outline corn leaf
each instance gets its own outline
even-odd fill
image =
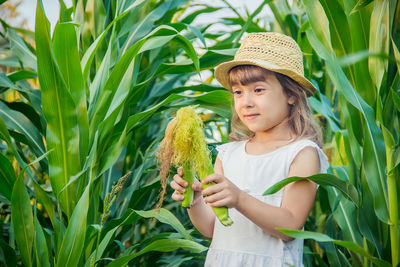
[[[303,2],[306,8],[306,11],[312,28],[315,34],[321,42],[326,51],[330,54],[332,53],[331,38],[329,27],[329,21],[320,2],[316,0],[304,0]]]
[[[360,204],[359,203],[357,190],[352,185],[347,182],[343,181],[335,176],[331,174],[318,174],[307,177],[299,177],[295,176],[287,178],[275,184],[266,190],[263,195],[273,194],[277,192],[286,185],[292,182],[304,180],[308,179],[314,182],[323,186],[332,186],[340,190],[343,195],[350,200],[356,205]]]
[[[17,56],[19,59],[24,65],[24,67],[28,67],[36,71],[36,56],[32,52],[27,46],[21,37],[13,30],[9,28],[7,32],[10,40],[10,47],[13,52],[13,54]]]
[[[328,236],[324,234],[313,232],[297,230],[291,230],[278,228],[279,231],[294,238],[311,239],[320,242],[332,242],[338,245],[348,249],[358,254],[367,258],[371,261],[379,266],[386,266],[388,267],[392,265],[386,261],[380,259],[375,257],[368,253],[368,251],[361,247],[357,244],[349,241],[337,240],[333,239]]]
[[[88,152],[89,140],[89,126],[86,103],[86,96],[83,78],[79,61],[78,43],[76,37],[75,25],[71,23],[62,23],[55,26],[53,41],[55,59],[65,80],[67,88],[76,106],[77,120],[79,128],[79,147],[81,163],[82,164]]]
[[[164,223],[171,225],[173,228],[185,238],[189,240],[193,240],[189,234],[181,223],[169,210],[162,208],[158,211],[156,210],[142,211],[136,210],[135,212],[142,217],[147,218],[155,218],[161,222]]]
[[[83,248],[85,237],[90,195],[89,193],[90,189],[90,184],[88,184],[73,212],[64,236],[62,242],[61,246],[58,252],[57,259],[57,266],[77,266],[82,255]]]
[[[11,200],[12,191],[16,178],[14,170],[12,165],[8,159],[1,152],[0,155],[0,194],[1,194],[9,200]]]
[[[49,258],[46,240],[44,234],[43,230],[36,216],[34,216],[35,237],[34,242],[35,245],[34,248],[36,256],[36,262],[37,266],[50,267]]]
[[[15,130],[22,134],[26,137],[27,143],[30,147],[33,153],[37,156],[39,156],[45,153],[44,145],[42,140],[42,136],[38,130],[34,125],[25,115],[18,111],[11,109],[5,104],[2,102],[0,102],[0,115],[7,126],[8,130]]]
[[[199,253],[206,250],[207,248],[200,244],[190,240],[184,239],[163,239],[161,240],[157,240],[153,242],[138,252],[130,255],[121,257],[111,262],[108,266],[111,267],[115,267],[126,266],[129,262],[131,260],[145,253],[152,251],[169,252],[180,248],[191,251],[195,253]]]
[[[32,254],[32,249],[34,237],[34,224],[33,219],[32,210],[28,193],[25,187],[23,175],[16,180],[12,193],[11,202],[11,213],[14,229],[16,242],[21,255],[22,260],[25,266],[32,266],[32,262],[31,258]]]
[[[374,1],[374,7],[373,11],[371,15],[370,30],[369,39],[369,51],[371,52],[388,54],[389,50],[390,35],[389,26],[389,0],[384,0],[382,1]],[[368,65],[370,74],[376,90],[379,92],[384,74],[387,67],[387,60],[382,59],[374,57],[370,57],[368,60]]]
[[[70,217],[75,206],[80,193],[73,187],[69,188],[60,195],[59,194],[60,190],[66,185],[71,177],[80,171],[79,138],[79,130],[75,104],[71,95],[68,90],[65,80],[55,59],[52,53],[53,49],[50,37],[50,27],[49,22],[43,12],[41,1],[38,1],[36,12],[36,27],[35,35],[37,50],[39,80],[42,92],[43,108],[43,112],[47,122],[47,133],[46,138],[48,150],[55,149],[48,157],[49,163],[49,175],[53,190],[64,212]]]

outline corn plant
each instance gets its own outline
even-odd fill
[[[41,1],[37,1],[34,47],[17,33],[25,34],[28,39],[32,34],[12,27],[3,22],[4,31],[1,35],[8,43],[6,53],[10,56],[2,60],[1,89],[5,98],[0,102],[1,156],[1,203],[7,215],[2,219],[3,233],[1,240],[2,261],[5,265],[48,266],[87,266],[100,265],[123,266],[131,262],[141,262],[142,255],[151,251],[165,252],[183,248],[195,254],[204,251],[205,247],[196,241],[172,213],[164,209],[153,211],[159,184],[153,156],[157,140],[153,135],[161,125],[163,111],[189,104],[198,104],[221,114],[229,114],[229,93],[211,86],[185,87],[184,81],[196,72],[209,67],[200,65],[205,59],[200,60],[192,44],[192,39],[204,40],[203,33],[187,24],[173,22],[173,16],[186,1],[74,1],[72,8],[67,9],[62,0],[59,19],[52,34]],[[154,220],[143,221],[145,217],[159,220],[156,228]],[[201,91],[196,94],[186,94],[186,90]],[[111,189],[112,185],[120,177],[124,179]],[[132,175],[124,176],[131,169]],[[146,263],[152,265],[153,259]]]

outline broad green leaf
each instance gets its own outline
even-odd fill
[[[320,242],[332,242],[338,245],[348,249],[358,254],[367,258],[371,261],[379,266],[388,266],[386,267],[392,266],[388,262],[381,259],[375,257],[368,253],[368,251],[361,247],[357,244],[349,241],[335,240],[326,235],[319,233],[306,231],[296,230],[291,230],[278,228],[279,231],[294,238],[311,239]]]
[[[87,217],[89,205],[89,198],[90,184],[88,184],[73,212],[70,220],[60,248],[57,257],[57,266],[77,266],[82,255],[83,247],[85,239],[86,228],[87,222]]]
[[[43,230],[36,216],[34,218],[35,236],[35,240],[34,245],[35,243],[34,249],[36,253],[36,262],[37,266],[50,267],[48,251],[46,241]]]
[[[23,175],[16,180],[12,193],[11,202],[11,213],[14,229],[16,242],[21,255],[22,260],[25,266],[32,266],[32,249],[34,237],[34,225],[31,205],[30,204],[30,199],[27,191],[25,187]]]
[[[352,52],[352,36],[350,32],[349,26],[346,15],[342,6],[338,1],[334,1],[322,0],[320,1],[324,8],[325,12],[329,21],[330,33],[331,35],[332,47],[338,57],[348,54]],[[345,72],[354,86],[356,84],[353,69],[349,67],[344,69]]]
[[[16,179],[15,173],[12,165],[10,161],[1,153],[0,154],[0,193],[4,196],[9,200],[11,200],[11,195],[14,183],[15,183]]]
[[[193,62],[193,63],[198,74],[201,76],[200,71],[200,66],[199,59],[194,48],[191,43],[191,42],[181,35],[177,35],[176,38],[173,39],[173,41],[178,43],[182,47],[183,47],[186,52],[189,56]]]
[[[154,36],[149,38],[140,49],[138,53],[142,53],[143,52],[161,47],[170,41],[174,38],[175,38],[176,34],[170,34],[172,35],[162,36]]]
[[[42,136],[38,130],[30,120],[24,115],[22,113],[9,108],[7,105],[0,101],[0,115],[7,126],[8,129],[12,130],[16,130],[22,134],[26,137],[27,143],[35,154],[37,157],[45,153],[43,141]]]
[[[160,221],[160,222],[165,223],[170,225],[185,238],[191,240],[193,239],[191,237],[179,220],[169,211],[163,208],[161,208],[161,209],[157,211],[157,210],[142,211],[136,210],[135,212],[141,216],[145,218],[153,218],[153,217]]]
[[[75,25],[71,23],[56,24],[53,37],[54,55],[55,59],[59,67],[68,89],[77,108],[76,112],[77,114],[77,120],[79,127],[79,143],[81,163],[82,164],[88,152],[89,139],[89,126],[86,103],[86,96],[83,78],[79,61],[78,43],[76,37]]]
[[[23,80],[32,78],[36,78],[37,77],[37,73],[29,70],[20,70],[13,72],[9,74],[8,73],[8,77],[12,82],[16,83],[15,82]]]
[[[331,42],[329,26],[329,21],[322,6],[319,1],[315,0],[304,0],[303,2],[306,8],[306,11],[312,28],[315,34],[322,44],[327,51],[331,53],[332,49]]]
[[[14,84],[5,73],[0,73],[0,87],[8,88],[12,88],[17,90],[20,89],[16,86]]]
[[[384,0],[380,1],[374,1],[374,8],[371,16],[369,42],[369,51],[371,52],[388,54],[389,50],[390,35],[389,24],[389,0]],[[368,59],[369,71],[373,82],[377,91],[381,90],[380,89],[383,77],[387,68],[387,61],[379,58],[372,57]]]
[[[8,34],[10,41],[11,50],[13,51],[13,54],[17,56],[20,60],[23,63],[24,67],[28,67],[34,70],[36,70],[36,57],[29,49],[23,40],[14,30],[10,29],[8,29]]]
[[[80,170],[79,139],[79,130],[75,104],[72,97],[67,88],[66,82],[52,53],[53,49],[50,37],[50,27],[49,22],[43,13],[42,4],[38,0],[36,12],[36,18],[35,35],[37,51],[38,75],[42,93],[43,108],[43,112],[47,122],[47,131],[46,138],[48,150],[55,149],[48,157],[49,163],[49,174],[53,191],[64,212],[70,217],[75,206],[80,193],[73,187],[69,188],[60,195],[58,194],[61,190],[68,182],[71,176],[77,174]]]
[[[323,186],[332,186],[340,190],[343,195],[357,205],[359,204],[358,195],[357,191],[354,186],[342,180],[331,174],[318,174],[307,177],[299,177],[295,176],[287,178],[275,184],[266,190],[263,195],[273,194],[277,192],[286,185],[292,182],[304,180],[308,179]]]
[[[111,262],[107,267],[115,267],[126,266],[129,262],[131,260],[145,253],[152,251],[169,252],[180,248],[191,251],[195,253],[199,253],[206,250],[207,248],[200,244],[190,240],[182,239],[164,239],[160,240],[157,240],[150,244],[140,251],[131,255],[121,257]]]
[[[371,20],[371,8],[364,8],[355,13],[351,13],[352,10],[357,3],[357,0],[349,0],[347,1],[343,1],[344,8],[347,15],[349,25],[352,38],[351,37],[352,45],[352,52],[355,53],[364,51],[369,50],[370,18]],[[372,106],[373,104],[374,106],[376,91],[371,89],[373,85],[369,72],[368,67],[368,60],[363,60],[358,62],[353,66],[355,77],[356,85],[356,89],[367,103]],[[373,91],[375,93],[370,93]]]

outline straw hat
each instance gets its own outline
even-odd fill
[[[297,43],[290,37],[279,33],[271,32],[261,32],[257,33],[249,33],[244,39],[240,47],[235,55],[234,60],[222,63],[215,68],[215,78],[220,82],[222,86],[228,89],[231,89],[229,82],[229,70],[238,65],[255,65],[288,76],[297,82],[305,89],[307,96],[312,96],[316,89],[312,83],[304,77],[303,60],[302,53]]]

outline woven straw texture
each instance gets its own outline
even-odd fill
[[[230,90],[229,78],[228,74],[230,69],[239,65],[256,65],[264,68],[273,71],[286,75],[290,77],[301,85],[305,89],[307,96],[311,96],[315,91],[316,89],[313,84],[304,77],[303,60],[302,52],[296,42],[290,37],[279,33],[271,32],[264,32],[260,33],[249,33],[244,39],[240,47],[235,55],[234,60],[222,63],[215,68],[215,78],[220,82],[222,86]]]

